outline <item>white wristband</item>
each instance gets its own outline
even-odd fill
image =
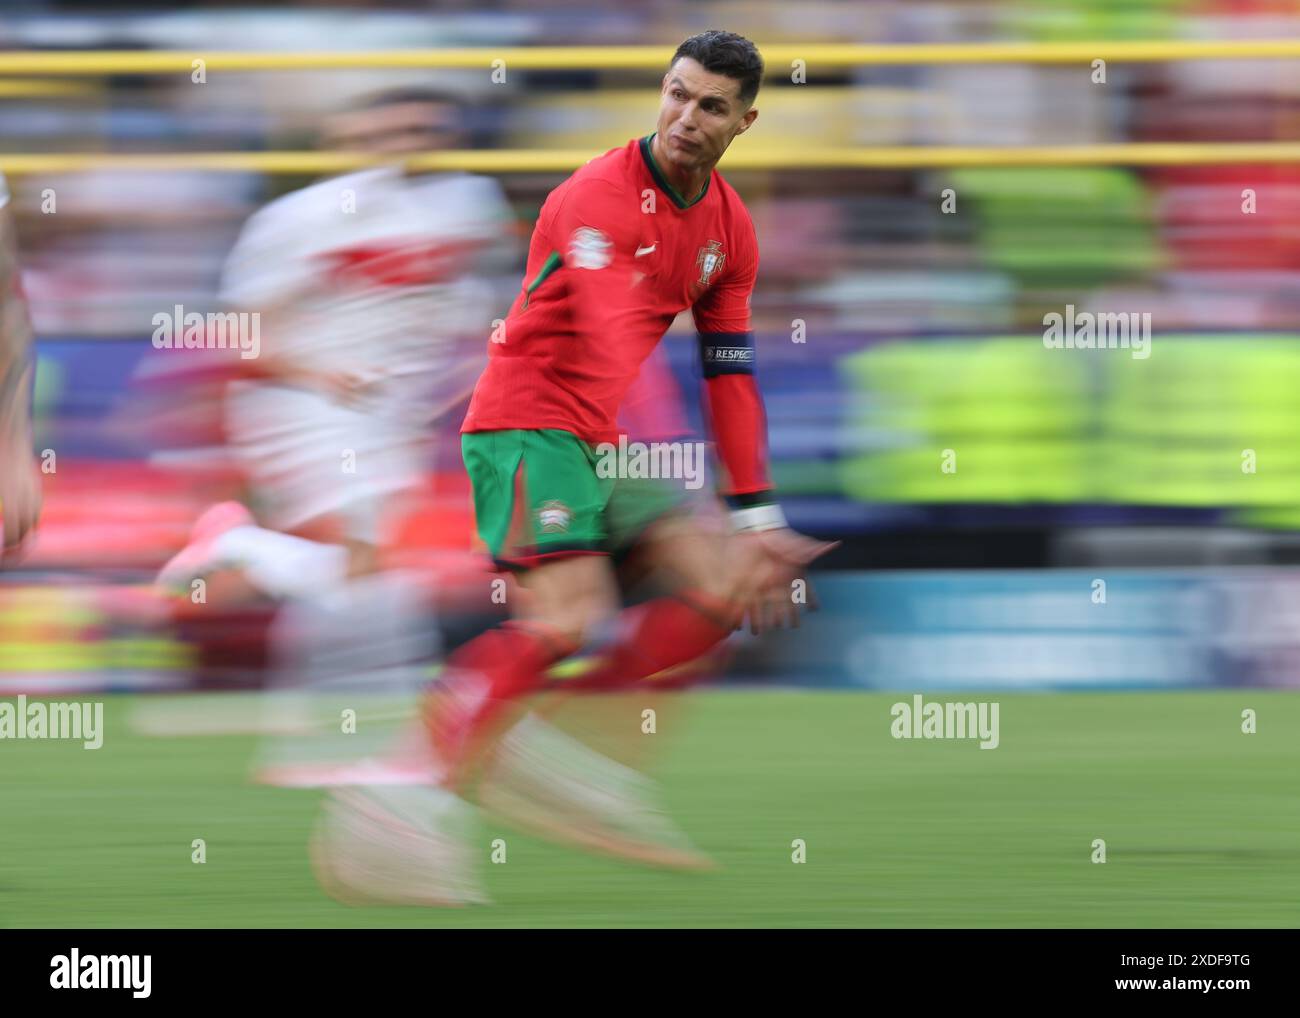
[[[786,528],[787,523],[781,507],[776,504],[767,504],[731,510],[732,529],[737,532],[756,531],[763,531]]]

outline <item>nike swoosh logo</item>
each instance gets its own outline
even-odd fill
[[[638,247],[635,254],[636,257],[640,257],[652,253],[657,247],[657,242],[647,247]]]

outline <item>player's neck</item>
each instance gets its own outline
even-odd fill
[[[697,199],[710,178],[716,162],[692,171],[684,171],[669,159],[662,135],[656,132],[651,142],[650,152],[660,172],[669,183],[687,203],[692,203]]]

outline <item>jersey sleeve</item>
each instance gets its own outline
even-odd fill
[[[636,290],[635,250],[638,242],[640,205],[626,190],[609,181],[597,179],[577,183],[561,198],[549,227],[550,239],[564,266],[570,314],[575,330],[593,342],[585,348],[590,356],[613,356],[616,345],[610,341],[637,320],[640,304]]]
[[[221,301],[228,306],[263,311],[295,299],[310,289],[315,279],[315,270],[301,247],[302,232],[316,229],[311,222],[288,215],[286,207],[273,204],[253,214],[245,224],[223,268],[220,290]]]
[[[717,455],[723,468],[722,493],[733,510],[746,510],[775,502],[768,464],[766,415],[755,377],[755,339],[751,325],[750,302],[758,267],[757,245],[751,224],[748,229],[748,243],[742,246],[724,278],[695,304],[693,312],[698,334],[704,381],[703,397],[705,420],[715,440]]]
[[[758,266],[758,251],[752,225],[747,224],[744,235],[747,239],[734,254],[734,263],[726,266],[724,277],[693,305],[693,315],[697,330],[701,333],[744,334],[751,331],[751,313],[750,302],[756,279]]]

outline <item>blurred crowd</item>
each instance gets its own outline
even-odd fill
[[[1252,509],[1235,520],[1289,525],[1295,513],[1285,484],[1233,485],[1242,448],[1288,448],[1294,433],[1284,403],[1300,294],[1300,169],[1287,164],[1229,165],[730,170],[720,165],[753,212],[762,252],[753,306],[778,479],[798,522],[845,535],[907,523],[950,526],[952,503],[1080,505],[1152,506],[1213,510]],[[1300,3],[1241,0],[1055,0],[1048,2],[711,3],[635,2],[612,8],[583,3],[294,3],[256,9],[211,3],[112,6],[36,0],[7,4],[0,48],[29,50],[308,50],[662,43],[666,57],[685,32],[719,23],[763,41],[861,43],[1286,38],[1300,29]],[[95,465],[155,462],[205,441],[198,405],[154,400],[175,363],[148,346],[152,317],[177,305],[203,312],[220,308],[220,273],[243,224],[257,208],[312,181],[302,173],[107,171],[11,174],[28,293],[39,338],[38,442]],[[740,146],[756,150],[895,146],[1062,147],[1102,143],[1288,141],[1300,110],[1300,69],[1290,60],[1110,63],[1102,81],[1087,63],[814,67],[801,84],[774,67],[759,98],[760,122]],[[308,150],[319,145],[322,122],[359,96],[406,84],[449,88],[467,101],[467,148],[603,152],[653,128],[655,71],[508,71],[504,82],[477,71],[362,70],[220,73],[197,85],[187,75],[0,76],[0,169],[6,153]],[[1154,359],[1138,363],[1040,350],[1044,316],[1064,308],[1152,315]],[[522,275],[525,239],[542,201],[565,171],[498,174],[514,222],[515,262],[496,266],[493,282],[506,301]],[[696,369],[685,318],[666,343],[671,365],[686,384]],[[944,449],[959,446],[990,469],[949,478],[932,468]],[[77,511],[55,493],[49,521]]]
[[[1300,174],[1285,166],[927,171],[729,171],[753,211],[764,253],[755,307],[760,327],[786,332],[795,316],[816,328],[882,333],[1006,331],[1040,320],[1043,304],[1123,305],[1156,311],[1162,328],[1292,328],[1296,315],[1293,279],[1300,251],[1291,223],[1300,204]],[[1300,11],[1293,3],[1060,1],[1051,3],[810,3],[794,11],[779,3],[632,3],[611,12],[583,4],[294,5],[260,10],[183,3],[164,13],[71,4],[9,5],[0,45],[25,49],[323,50],[345,48],[641,43],[675,45],[685,27],[725,22],[761,41],[955,42],[1127,38],[1274,38],[1295,34]],[[753,147],[1044,146],[1110,142],[1286,140],[1300,110],[1300,71],[1292,60],[1111,65],[1099,84],[1085,65],[974,65],[814,69],[804,85],[773,74],[765,84]],[[459,89],[473,105],[471,145],[480,148],[605,150],[648,130],[654,72],[537,72],[508,70],[504,83],[484,73],[352,70],[220,74],[198,86],[182,75],[0,79],[0,143],[7,152],[277,150],[311,148],[319,119],[366,91],[407,83],[440,83]],[[28,177],[15,182],[34,312],[42,336],[139,335],[159,306],[214,300],[218,269],[242,220],[262,201],[303,184],[302,178],[244,173],[104,173]],[[563,173],[507,174],[500,179],[525,224]],[[1256,213],[1241,215],[1242,187],[1258,194]],[[955,212],[942,212],[939,195],[948,186],[958,194]],[[58,195],[57,216],[41,208],[46,188]]]
[[[1131,561],[1116,524],[1204,524],[1165,544],[1143,538],[1144,565],[1278,560],[1236,541],[1224,523],[1293,530],[1300,519],[1294,476],[1300,432],[1292,395],[1300,378],[1300,170],[1288,163],[859,169],[733,169],[720,168],[744,199],[756,223],[762,261],[753,303],[775,478],[795,526],[848,539],[832,565],[1038,565]],[[203,84],[181,74],[0,75],[0,170],[8,170],[37,342],[36,449],[51,451],[41,538],[26,567],[51,579],[92,564],[142,582],[184,543],[204,507],[238,495],[242,480],[220,433],[220,376],[150,344],[156,314],[223,308],[222,275],[246,223],[261,208],[314,182],[308,174],[173,170],[9,171],[8,155],[292,151],[321,147],[330,120],[360,97],[399,87],[438,87],[465,101],[464,148],[602,152],[653,130],[658,72],[510,70],[497,82],[484,71],[355,70],[212,73]],[[723,25],[764,43],[930,43],[1273,39],[1300,35],[1297,0],[1060,0],[1025,2],[736,2],[294,3],[249,7],[175,0],[162,7],[48,0],[9,0],[0,23],[0,50],[267,51],[659,43],[666,58],[688,32]],[[1196,60],[1124,64],[942,64],[811,69],[800,83],[774,65],[759,97],[760,121],[734,151],[938,146],[1063,148],[1107,143],[1292,141],[1300,112],[1300,71],[1294,60]],[[188,651],[136,634],[119,644],[113,626],[151,624],[150,605],[77,585],[16,590],[3,606],[20,632],[30,611],[52,626],[40,667],[55,674],[169,671],[196,663],[234,671],[260,663],[266,618],[227,619],[208,642],[201,613],[184,622]],[[440,573],[482,576],[483,561],[468,557],[471,523],[453,408],[442,418],[420,509],[389,536],[420,567],[447,551]],[[524,242],[545,196],[568,172],[500,172],[502,254],[483,270],[482,322],[502,315],[523,274]],[[1044,316],[1065,310],[1152,316],[1151,355],[1044,348]],[[697,429],[690,320],[681,320],[664,346]],[[32,649],[12,642],[1,668],[32,668]],[[99,657],[77,658],[93,636]]]

